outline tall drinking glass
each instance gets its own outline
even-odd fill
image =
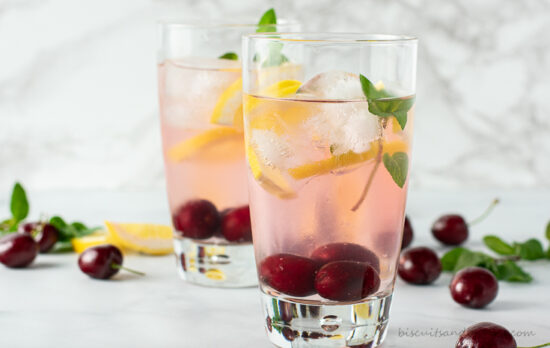
[[[245,143],[248,165],[248,184],[256,261],[267,333],[272,343],[279,347],[374,347],[380,345],[385,336],[403,230],[414,114],[417,39],[411,37],[367,34],[274,33],[249,35],[243,39],[243,74]],[[284,65],[263,64],[264,61],[285,62]],[[289,78],[288,67],[298,72]]]
[[[158,70],[159,84],[160,114],[168,198],[175,231],[174,241],[178,267],[183,278],[191,282],[208,286],[231,287],[249,286],[257,284],[250,227],[246,181],[246,170],[242,120],[242,88],[240,52],[242,35],[255,32],[259,26],[252,24],[226,24],[212,23],[200,24],[162,23],[160,27],[161,41]],[[262,30],[295,30],[297,24],[283,21],[283,24],[264,26]]]

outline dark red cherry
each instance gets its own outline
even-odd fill
[[[498,282],[495,276],[488,270],[478,267],[468,267],[458,272],[453,278],[450,285],[450,291],[453,298],[456,302],[467,307],[474,308],[481,308],[486,306],[496,298],[498,291]]]
[[[442,268],[441,263],[436,253],[430,249],[425,247],[415,247],[403,251],[400,257],[398,268],[398,275],[405,281],[414,284],[429,284],[435,281],[440,275]]]
[[[413,238],[413,229],[411,224],[407,216],[406,215],[405,219],[403,231],[403,235],[401,249],[407,248],[411,243]]]
[[[456,348],[517,348],[517,344],[514,338],[510,332],[502,326],[488,322],[482,322],[469,327],[460,335],[455,347]]]
[[[42,222],[31,222],[20,225],[18,230],[19,232],[28,234],[34,237],[35,241],[39,244],[39,253],[46,253],[50,251],[58,240],[58,232],[56,228],[52,225],[48,223]]]
[[[18,227],[18,232],[21,233],[32,234],[37,228],[37,226],[41,223],[37,222],[29,222],[21,224]]]
[[[312,252],[311,258],[319,263],[320,266],[324,265],[330,262],[337,261],[352,261],[363,262],[369,264],[378,272],[380,272],[380,265],[379,260],[375,253],[368,249],[360,245],[352,243],[331,243],[319,247]]]
[[[276,290],[285,294],[293,296],[308,296],[315,293],[314,284],[315,275],[317,271],[317,263],[308,258],[295,255],[282,253],[269,256],[262,261],[259,267],[259,276],[261,281]]]
[[[335,261],[324,265],[317,273],[315,280],[315,288],[321,297],[335,301],[358,301],[376,292],[380,285],[380,279],[377,271],[370,265],[366,263],[353,261]]]
[[[223,235],[226,240],[233,242],[252,242],[252,233],[250,216],[249,205],[233,209],[228,212],[223,216],[221,224],[221,230]]]
[[[437,240],[446,245],[459,245],[466,241],[469,234],[468,225],[462,216],[453,214],[454,215],[446,215],[442,216],[434,222],[431,229],[432,233]]]
[[[101,246],[91,247],[85,250],[80,256],[78,260],[78,264],[82,272],[93,278],[100,279],[108,279],[118,272],[122,265],[123,261],[123,257],[121,251],[116,247],[112,245],[99,245]]]
[[[0,238],[0,262],[6,266],[12,268],[21,268],[30,265],[34,260],[37,255],[39,248],[35,240],[29,234],[13,233]]]
[[[212,237],[220,225],[220,221],[219,214],[215,206],[210,202],[206,200],[193,200],[187,202],[177,210],[173,217],[173,223],[176,230],[180,232],[183,236],[195,239],[206,239]]]

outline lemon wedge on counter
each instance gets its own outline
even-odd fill
[[[126,249],[152,255],[165,255],[173,252],[173,241],[172,243],[173,232],[172,227],[164,225],[150,224],[124,223],[119,223],[104,221],[109,233],[109,236],[116,245],[119,245]]]
[[[90,234],[82,237],[76,238],[71,239],[71,243],[75,252],[77,253],[81,253],[88,248],[100,245],[107,244],[114,244],[108,233],[104,230],[100,230]]]
[[[326,159],[321,160],[309,163],[289,169],[288,172],[294,179],[298,180],[308,178],[313,176],[325,174],[331,171],[353,165],[370,160],[376,157],[378,150],[377,141],[373,141],[368,151],[357,153],[351,151],[338,155],[334,155]],[[383,146],[383,153],[387,153],[392,156],[396,152],[405,152],[408,150],[408,146],[405,142],[398,140],[391,142],[384,141]]]

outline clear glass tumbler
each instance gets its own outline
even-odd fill
[[[417,42],[413,37],[388,35],[300,33],[251,34],[243,38],[243,95],[245,142],[248,166],[248,185],[255,253],[267,333],[272,343],[279,347],[377,347],[385,337],[403,230],[414,114]],[[280,64],[267,64],[263,62],[284,62]]]
[[[242,115],[242,86],[240,52],[242,35],[256,32],[258,26],[254,24],[231,24],[209,23],[203,24],[161,23],[160,27],[161,41],[158,67],[160,114],[168,198],[175,231],[174,243],[179,271],[183,278],[191,282],[209,286],[232,287],[257,285],[249,217]],[[265,30],[296,30],[296,23],[280,20],[281,24],[261,28]]]

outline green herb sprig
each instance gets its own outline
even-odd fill
[[[404,129],[407,122],[407,113],[413,106],[415,99],[414,97],[400,98],[393,96],[383,88],[378,88],[364,75],[360,74],[359,78],[362,90],[367,100],[370,113],[379,117],[380,121],[381,131],[379,135],[378,147],[378,151],[373,169],[370,174],[366,184],[359,199],[356,204],[352,207],[352,211],[356,211],[365,199],[372,182],[374,176],[382,161],[384,166],[396,184],[402,189],[407,179],[408,173],[409,161],[408,154],[404,152],[397,152],[391,155],[387,154],[383,154],[382,130],[386,127],[388,117],[395,117],[401,128]]]
[[[257,33],[272,32],[276,32],[277,18],[276,13],[274,9],[270,7],[261,17],[258,23]],[[279,65],[283,62],[289,60],[282,56],[280,52],[282,48],[282,44],[278,49],[272,49],[270,45],[270,50],[268,58],[273,57],[267,64]],[[235,60],[239,60],[238,54],[234,52],[228,52],[218,57],[220,59]]]
[[[16,232],[20,223],[24,221],[27,217],[30,209],[29,201],[25,190],[19,182],[16,182],[13,188],[10,204],[11,218],[6,219],[0,223],[0,234],[7,234]],[[67,223],[64,219],[59,216],[54,216],[47,221],[55,227],[58,233],[58,242],[54,245],[53,252],[72,251],[71,239],[85,236],[90,234],[99,229],[99,227],[90,228],[80,222]]]
[[[11,217],[0,222],[0,234],[6,234],[17,231],[18,226],[20,222],[24,220],[28,215],[30,207],[26,193],[22,185],[17,181],[14,186],[12,191],[10,203],[10,207]]]

